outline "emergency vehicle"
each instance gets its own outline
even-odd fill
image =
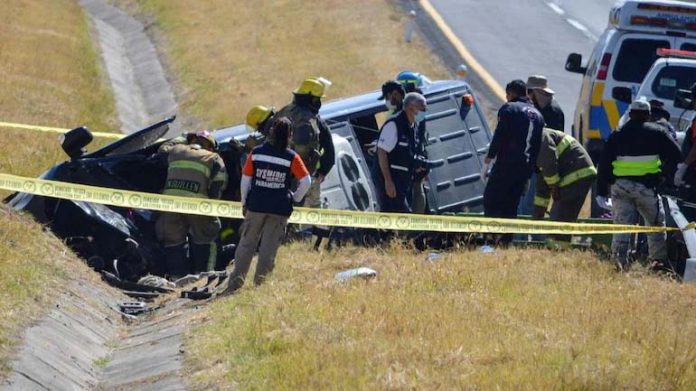
[[[696,81],[696,52],[692,51],[669,49],[658,49],[657,54],[660,58],[654,63],[648,72],[638,90],[636,97],[644,98],[649,101],[655,99],[660,101],[664,104],[663,109],[670,113],[670,122],[677,131],[677,139],[681,145],[686,130],[690,127],[696,111],[676,106],[675,98],[681,91],[682,95],[690,94],[690,88]],[[617,100],[630,103],[633,93],[626,87],[621,97],[617,95]],[[619,123],[619,127],[628,121],[628,113],[624,112]]]
[[[619,3],[610,10],[608,27],[599,39],[588,60],[586,66],[582,66],[582,55],[574,52],[569,55],[565,66],[566,70],[584,75],[580,94],[575,113],[573,127],[573,135],[583,143],[596,163],[604,142],[617,127],[620,119],[630,104],[625,98],[625,90],[630,88],[631,98],[636,97],[641,83],[658,56],[657,49],[672,49],[696,51],[696,4],[682,1],[666,0],[627,0]]]

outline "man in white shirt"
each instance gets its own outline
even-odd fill
[[[415,124],[424,118],[427,107],[425,97],[418,93],[408,93],[404,98],[402,111],[388,119],[380,130],[380,137],[377,144],[377,154],[378,160],[377,170],[378,186],[380,194],[380,202],[381,210],[385,212],[397,212],[410,213],[411,209],[408,201],[412,188],[412,177],[414,164],[415,144]]]

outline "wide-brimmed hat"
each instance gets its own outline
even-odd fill
[[[555,94],[554,90],[550,89],[548,86],[548,82],[546,77],[541,75],[533,75],[528,78],[527,83],[527,89],[539,89],[549,94]]]

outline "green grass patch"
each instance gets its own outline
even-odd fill
[[[308,243],[298,243],[281,249],[278,265],[268,283],[260,288],[246,287],[239,294],[213,303],[206,311],[200,325],[190,332],[187,347],[194,388],[287,389],[549,389],[553,387],[575,389],[693,389],[696,385],[696,319],[692,313],[696,287],[679,284],[638,271],[625,275],[616,274],[610,266],[583,252],[556,253],[543,250],[505,250],[489,255],[467,250],[448,254],[446,259],[433,263],[425,261],[425,254],[395,247],[384,250],[348,248],[325,254],[308,253]],[[380,273],[374,281],[335,282],[334,274],[349,267],[370,266]]]

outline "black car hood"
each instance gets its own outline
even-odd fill
[[[153,144],[163,137],[167,132],[169,128],[169,124],[173,122],[177,117],[173,116],[143,129],[133,133],[119,140],[109,144],[101,148],[94,152],[85,155],[81,158],[97,158],[125,154],[141,150]]]

